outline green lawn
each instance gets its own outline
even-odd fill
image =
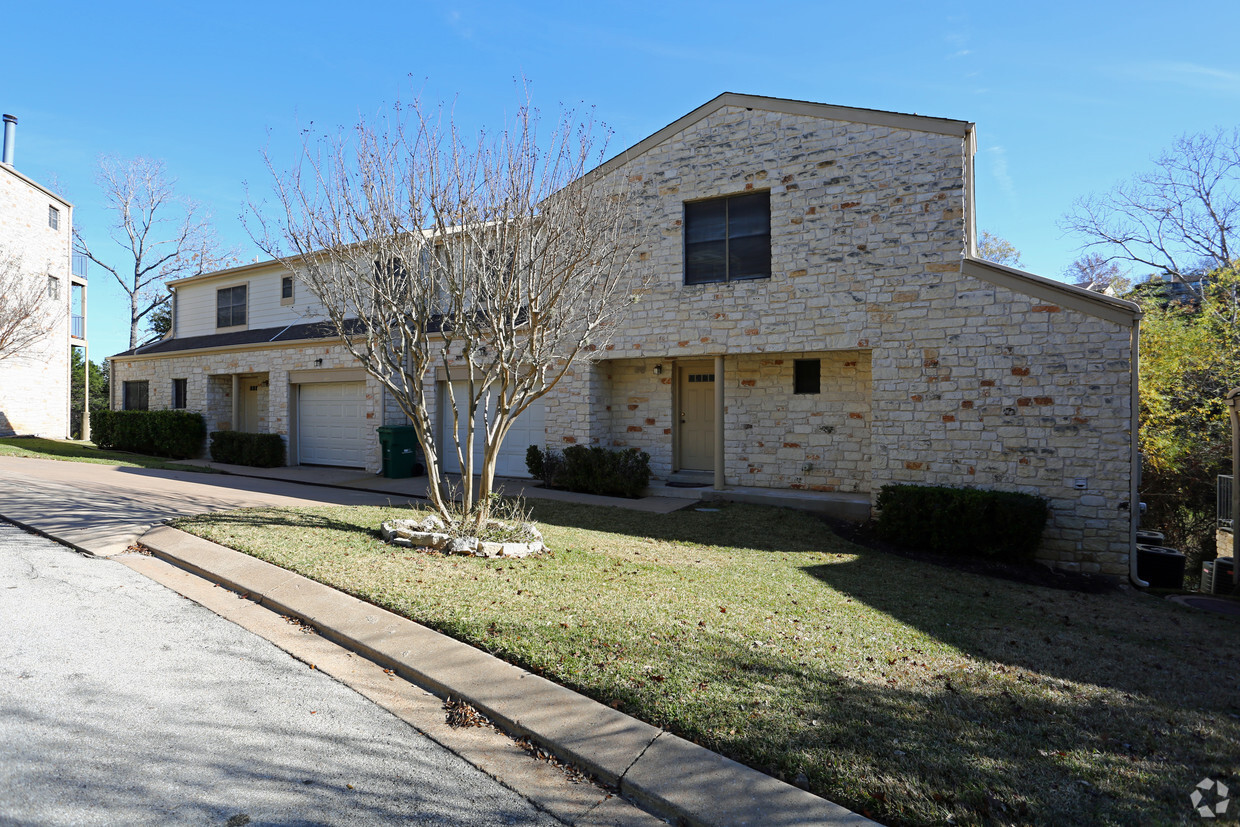
[[[208,472],[214,473],[211,469],[179,463],[170,459],[123,452],[99,449],[90,442],[48,439],[35,437],[0,438],[0,456],[28,457],[141,468]]]
[[[392,549],[376,539],[380,520],[410,512],[373,508],[241,511],[180,520],[177,526],[291,569],[431,626],[651,722],[889,824],[1152,824],[1194,821],[1188,794],[1204,776],[1240,782],[1240,699],[1235,641],[1240,639],[1240,620],[1190,610],[1138,593],[1085,594],[1028,586],[952,570],[851,545],[809,514],[756,506],[724,505],[717,511],[651,515],[610,508],[537,501],[531,505],[554,554],[524,561],[490,561]]]

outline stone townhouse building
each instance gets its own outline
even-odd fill
[[[14,166],[17,118],[5,113],[3,146],[0,164],[0,265],[17,277],[17,286],[0,306],[0,327],[14,321],[13,310],[18,294],[46,290],[46,297],[33,317],[15,320],[20,327],[36,326],[43,334],[16,352],[0,358],[0,435],[22,434],[62,438],[70,437],[70,349],[80,347],[86,364],[85,312],[86,296],[85,266],[72,264],[72,204],[17,170]]]
[[[973,188],[974,125],[969,122],[725,93],[611,159],[591,174],[624,176],[640,197],[640,220],[653,231],[638,257],[651,282],[622,330],[524,415],[506,442],[500,475],[525,476],[524,453],[529,444],[632,446],[649,452],[656,479],[702,482],[724,490],[740,487],[875,497],[887,483],[918,483],[1024,491],[1046,497],[1053,508],[1039,556],[1063,569],[1120,576],[1128,573],[1136,493],[1135,410],[1138,308],[1133,304],[976,259]],[[264,262],[175,282],[175,328],[169,339],[112,358],[116,406],[187,407],[205,412],[211,427],[276,432],[287,437],[290,462],[380,467],[375,427],[401,419],[380,388],[315,321],[323,317],[295,278],[275,262]]]

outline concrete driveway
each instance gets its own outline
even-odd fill
[[[149,529],[169,518],[246,507],[323,505],[382,505],[408,501],[398,496],[300,485],[282,481],[215,474],[170,471],[13,457],[0,457],[0,516],[102,557],[121,553]]]

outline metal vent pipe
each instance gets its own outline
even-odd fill
[[[3,119],[4,125],[2,158],[1,162],[5,165],[12,167],[13,163],[15,144],[15,134],[17,121],[16,117],[10,114],[3,114]]]

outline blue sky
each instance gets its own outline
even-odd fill
[[[549,113],[563,105],[589,105],[615,131],[611,149],[621,150],[726,90],[968,120],[977,123],[978,226],[1012,240],[1030,271],[1057,278],[1078,254],[1081,239],[1063,235],[1057,224],[1074,200],[1148,168],[1149,160],[1179,136],[1240,121],[1240,2],[1166,2],[922,3],[612,3],[372,2],[252,2],[14,4],[6,9],[0,109],[19,118],[15,167],[44,184],[55,184],[75,205],[75,221],[96,248],[104,248],[108,221],[93,178],[100,154],[163,158],[182,192],[209,207],[222,238],[250,260],[257,252],[241,225],[247,187],[260,196],[268,186],[260,152],[266,146],[278,164],[295,159],[301,126],[345,127],[399,99],[452,100],[465,125],[499,124],[518,102],[513,79],[528,77],[535,104]],[[96,267],[90,279],[89,335],[93,360],[127,348],[127,311],[120,288]]]

